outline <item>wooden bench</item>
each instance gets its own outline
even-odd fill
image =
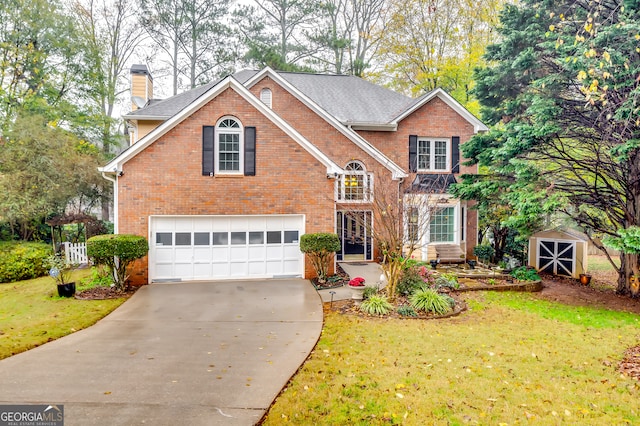
[[[465,263],[465,254],[459,245],[453,244],[435,244],[428,247],[433,248],[434,257],[440,260],[440,263]]]

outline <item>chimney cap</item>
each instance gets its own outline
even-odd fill
[[[135,64],[131,66],[130,73],[133,74],[143,74],[148,75],[151,79],[151,75],[146,65],[142,64]]]

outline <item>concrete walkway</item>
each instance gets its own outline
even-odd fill
[[[365,279],[365,285],[382,288],[386,285],[384,281],[381,280],[382,269],[378,263],[370,262],[356,262],[352,263],[344,262],[340,262],[340,265],[347,274],[352,278],[360,276]],[[319,290],[318,292],[321,296],[323,302],[330,302],[333,295],[333,301],[338,300],[350,299],[353,296],[351,291],[346,285],[344,286],[332,289]]]
[[[65,426],[88,425],[251,425],[258,421],[313,348],[322,330],[322,304],[312,285],[305,279],[156,284],[143,287],[128,301],[94,326],[21,354],[0,361],[0,404],[64,404]]]

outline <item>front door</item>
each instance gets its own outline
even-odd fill
[[[341,240],[341,251],[337,253],[337,260],[342,261],[355,261],[372,260],[372,239],[371,235],[372,225],[372,211],[337,211],[337,233]]]

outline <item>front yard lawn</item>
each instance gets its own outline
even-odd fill
[[[42,277],[36,279],[0,284],[0,359],[22,352],[94,324],[124,302],[125,298],[106,300],[77,300],[73,298],[62,298],[57,295],[57,289],[52,277]],[[86,269],[74,271],[72,277],[76,282],[90,275],[90,271]]]
[[[575,307],[537,299],[532,294],[510,293],[479,293],[465,295],[471,309],[460,317],[433,321],[365,318],[328,312],[320,341],[309,358],[271,407],[263,424],[353,424],[460,425],[464,424],[503,425],[523,424],[532,425],[567,424],[593,425],[614,424],[640,424],[640,383],[619,373],[618,365],[626,349],[640,343],[640,315],[585,307]]]

